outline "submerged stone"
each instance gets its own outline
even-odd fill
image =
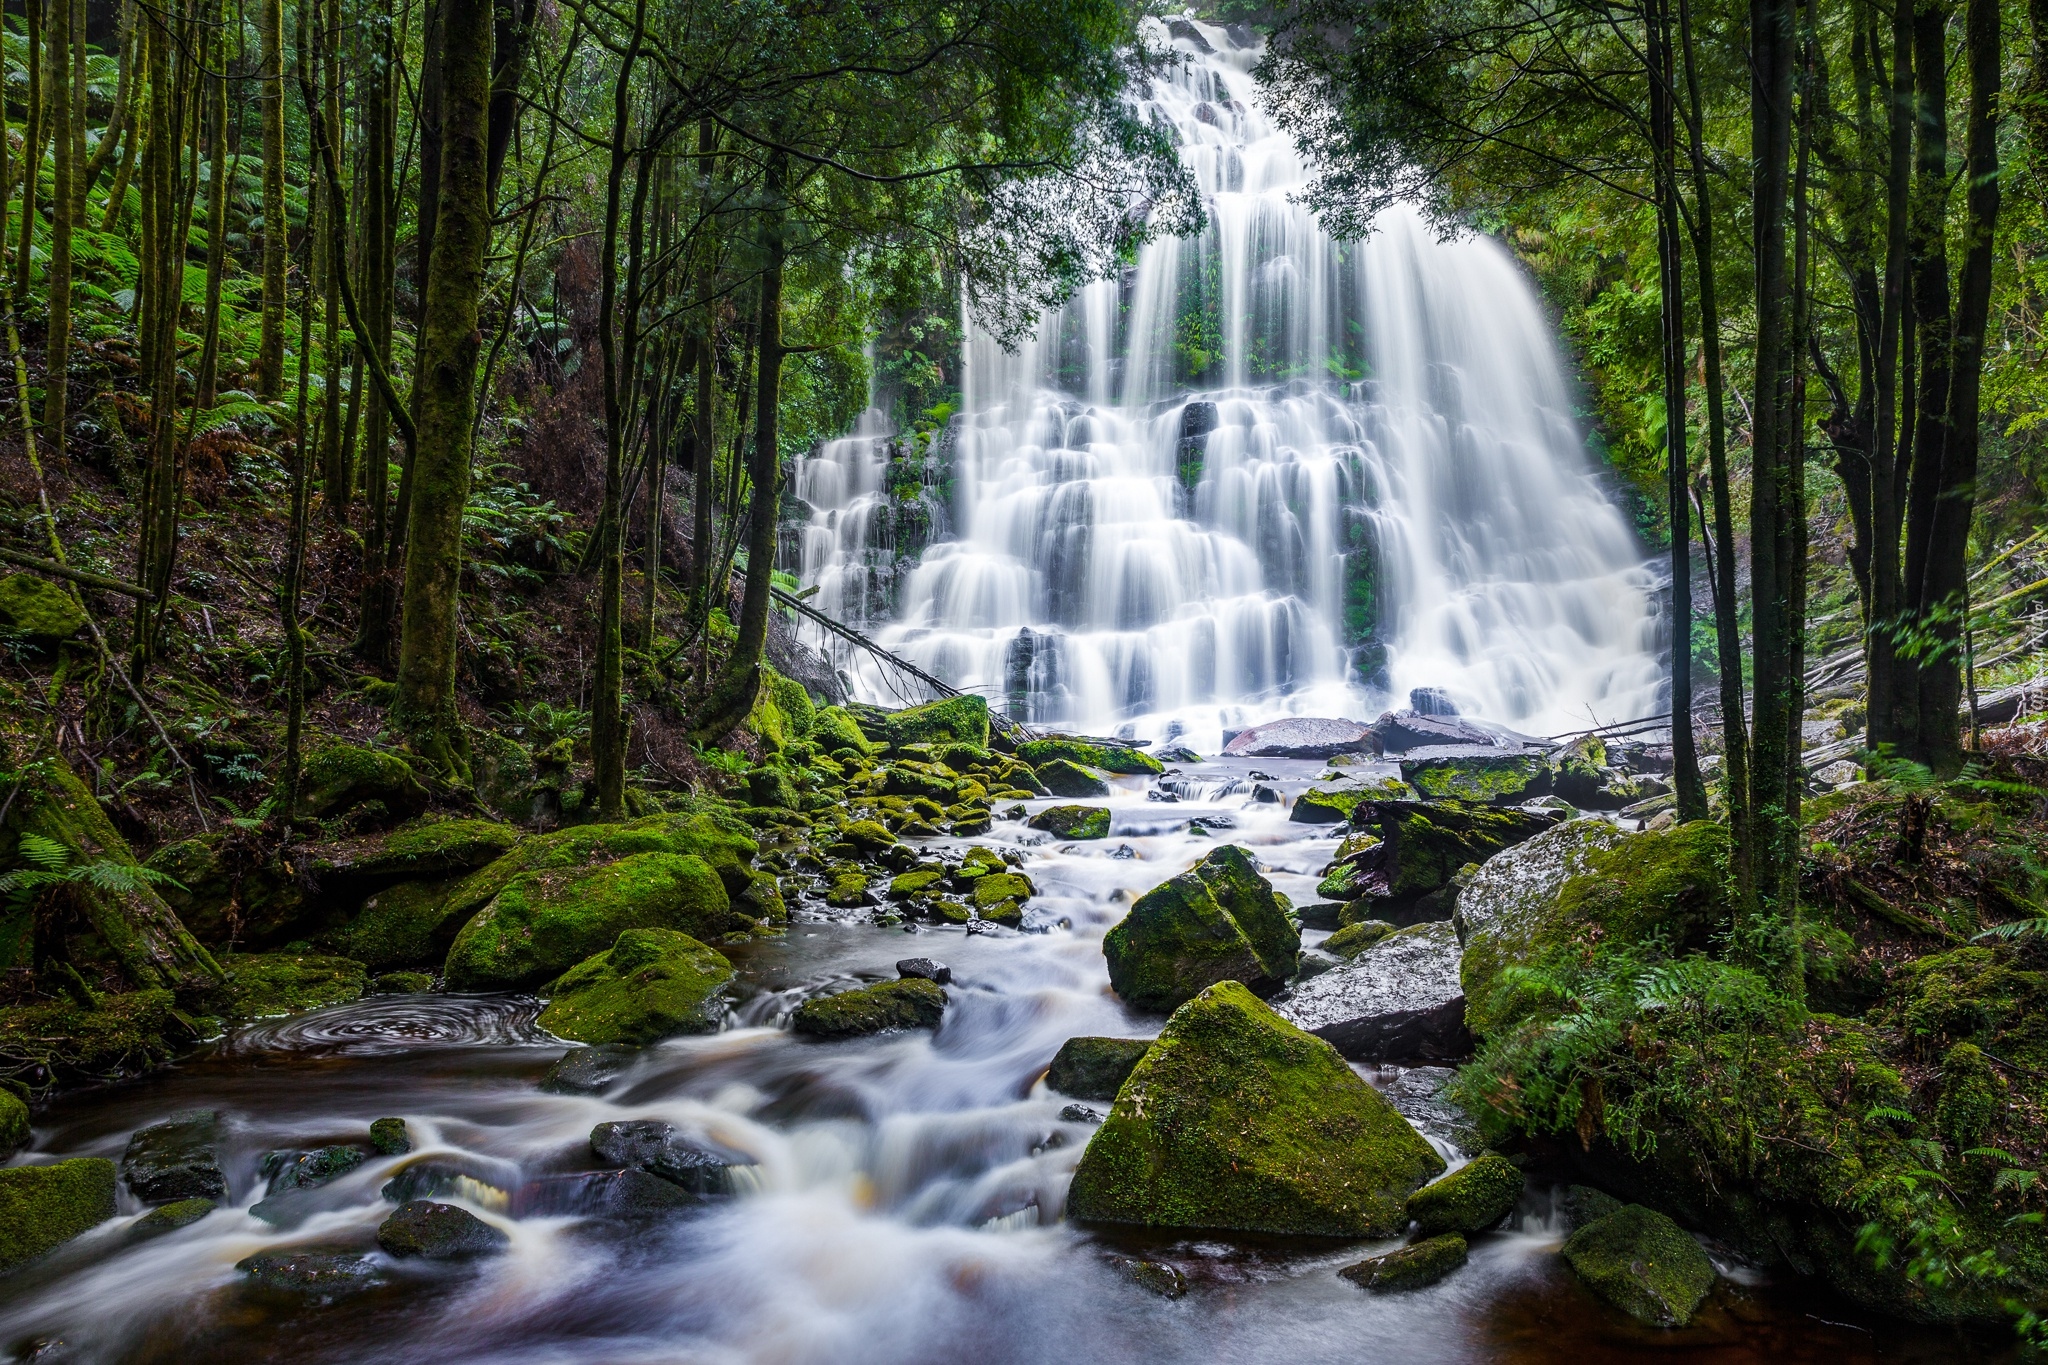
[[[1339,1275],[1368,1290],[1377,1293],[1417,1289],[1437,1282],[1465,1264],[1469,1252],[1465,1238],[1455,1233],[1430,1237],[1391,1253],[1356,1263],[1339,1270]]]
[[[229,1189],[218,1158],[217,1145],[222,1133],[222,1115],[216,1110],[188,1110],[134,1133],[121,1158],[121,1175],[133,1194],[145,1203],[162,1203],[196,1197],[224,1199]]]
[[[621,932],[612,947],[571,968],[546,989],[552,998],[537,1020],[541,1027],[558,1036],[591,1044],[646,1044],[680,1034],[717,1032],[726,1011],[725,993],[737,977],[729,961],[718,952],[678,931],[663,929],[634,929]]]
[[[590,1143],[593,1154],[608,1164],[638,1168],[698,1195],[729,1193],[731,1186],[730,1172],[733,1163],[685,1138],[671,1124],[655,1120],[601,1122],[592,1129]]]
[[[940,1024],[946,1004],[944,991],[936,983],[920,978],[906,978],[828,996],[814,997],[800,1004],[791,1021],[794,1032],[815,1037],[850,1037],[904,1029],[935,1028]]]
[[[1611,1304],[1651,1327],[1681,1327],[1687,1324],[1713,1286],[1718,1275],[1698,1244],[1666,1216],[1639,1205],[1627,1205],[1576,1230],[1564,1244],[1561,1254],[1590,1289]]]
[[[551,1066],[540,1082],[540,1090],[551,1093],[574,1094],[597,1094],[631,1067],[641,1054],[639,1048],[625,1045],[602,1045],[572,1049]]]
[[[373,1121],[369,1130],[371,1144],[377,1153],[383,1155],[394,1155],[405,1154],[411,1150],[412,1144],[404,1119],[396,1117],[386,1117]]]
[[[1045,1077],[1048,1086],[1057,1092],[1083,1099],[1111,1101],[1152,1044],[1151,1040],[1103,1037],[1074,1037],[1063,1042]]]
[[[1126,1003],[1141,1009],[1170,1012],[1216,981],[1234,980],[1267,995],[1279,989],[1294,973],[1300,942],[1299,933],[1244,849],[1227,844],[1211,851],[1196,866],[1153,889],[1135,903],[1130,913],[1105,936],[1103,947],[1113,988]]]
[[[1107,807],[1079,805],[1057,805],[1035,813],[1028,822],[1030,828],[1050,833],[1057,839],[1090,840],[1106,838],[1110,831],[1111,815]]]
[[[1443,1161],[1386,1100],[1355,1074],[1328,1044],[1293,1027],[1235,981],[1209,987],[1178,1010],[1121,1089],[1111,1113],[1084,1153],[1069,1190],[1068,1211],[1079,1220],[1190,1229],[1363,1238],[1391,1237],[1406,1225],[1406,1196],[1443,1168]]]
[[[275,1294],[326,1301],[369,1289],[380,1281],[376,1261],[370,1254],[344,1247],[309,1246],[271,1249],[258,1252],[236,1263],[235,1268],[247,1276],[253,1288]]]
[[[0,1273],[37,1258],[116,1214],[115,1163],[102,1158],[78,1158],[47,1165],[0,1168]]]
[[[1407,1214],[1418,1226],[1418,1235],[1427,1237],[1446,1232],[1473,1234],[1491,1229],[1512,1211],[1524,1188],[1524,1176],[1509,1160],[1495,1153],[1487,1153],[1414,1193],[1408,1200]]]

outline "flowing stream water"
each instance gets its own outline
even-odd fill
[[[1155,1034],[1162,1021],[1126,1010],[1109,990],[1100,939],[1134,899],[1214,847],[1190,816],[1227,817],[1282,891],[1305,904],[1334,841],[1250,796],[1250,762],[1187,764],[1165,803],[1142,777],[1116,779],[1109,839],[1061,846],[1009,819],[976,841],[1017,852],[1039,888],[1025,930],[884,927],[808,906],[783,937],[732,951],[742,981],[728,1028],[657,1045],[598,1097],[544,1093],[537,1082],[562,1052],[525,997],[387,996],[242,1029],[181,1065],[128,1084],[70,1094],[40,1113],[26,1162],[120,1154],[134,1129],[195,1106],[225,1114],[229,1204],[186,1228],[143,1241],[125,1188],[121,1216],[0,1282],[0,1352],[41,1361],[432,1362],[1047,1365],[1070,1362],[1610,1362],[1666,1353],[1713,1364],[1956,1359],[1953,1339],[1898,1330],[1741,1270],[1685,1332],[1638,1330],[1595,1302],[1560,1263],[1549,1188],[1536,1184],[1506,1230],[1476,1239],[1471,1263],[1438,1287],[1371,1297],[1331,1272],[1383,1247],[1280,1239],[1117,1235],[1063,1221],[1064,1190],[1091,1131],[1039,1079],[1068,1036]],[[1584,465],[1565,381],[1532,295],[1502,252],[1484,241],[1439,242],[1402,214],[1365,245],[1332,243],[1287,196],[1302,180],[1293,153],[1254,110],[1245,53],[1203,25],[1209,47],[1153,86],[1152,107],[1179,130],[1216,209],[1209,238],[1149,246],[1130,283],[1093,288],[1013,357],[974,337],[955,462],[957,529],[902,582],[893,643],[958,682],[1010,694],[1031,718],[1179,732],[1210,753],[1222,726],[1291,711],[1357,715],[1411,684],[1447,686],[1476,713],[1538,729],[1655,710],[1655,588],[1622,519]],[[733,1192],[656,1221],[593,1216],[560,1193],[598,1165],[588,1141],[597,1122],[658,1118],[746,1163]],[[872,427],[805,464],[799,489],[815,510],[803,554],[829,610],[871,618],[886,473]],[[478,1180],[450,1197],[511,1236],[506,1255],[428,1268],[375,1252],[384,1183],[401,1164],[435,1154],[465,1162]],[[942,1028],[841,1043],[804,1040],[779,1025],[805,995],[886,977],[908,956],[941,958],[954,972]],[[1187,405],[1164,326],[1191,270],[1217,288],[1216,428],[1191,488],[1175,469]],[[315,1191],[293,1227],[255,1217],[266,1153],[355,1140],[386,1114],[407,1120],[415,1153],[373,1160]],[[348,1246],[371,1256],[378,1285],[327,1303],[257,1296],[233,1267],[262,1248]],[[1384,674],[1361,678],[1344,622],[1345,562],[1362,517],[1379,547]],[[1132,1284],[1117,1261],[1135,1253],[1180,1269],[1189,1292],[1169,1301]],[[1335,382],[1277,374],[1326,353],[1367,376]],[[1296,790],[1320,765],[1264,760],[1263,779]],[[1447,1130],[1422,1126],[1451,1160],[1464,1159]]]

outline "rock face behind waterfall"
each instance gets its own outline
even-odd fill
[[[1444,1169],[1444,1162],[1386,1100],[1351,1071],[1330,1045],[1295,1028],[1235,981],[1208,987],[1179,1009],[1122,1087],[1110,1115],[1084,1152],[1068,1195],[1068,1213],[1080,1220],[1175,1228],[1360,1238],[1388,1238],[1406,1227],[1406,1196]]]
[[[1229,844],[1213,850],[1196,866],[1153,889],[1135,903],[1129,915],[1107,934],[1103,944],[1112,986],[1125,1002],[1139,1009],[1172,1011],[1210,985],[1226,980],[1241,982],[1260,995],[1277,991],[1294,972],[1300,945],[1299,933],[1244,849]]]
[[[1275,1011],[1295,1025],[1332,1043],[1345,1057],[1357,1061],[1456,1061],[1469,1051],[1470,1040],[1464,1022],[1465,999],[1459,976],[1460,950],[1455,931],[1449,923],[1429,923],[1398,931],[1379,940],[1343,965],[1304,981],[1274,1001]]]

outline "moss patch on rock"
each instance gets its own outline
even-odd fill
[[[1111,1101],[1152,1044],[1151,1040],[1085,1036],[1067,1039],[1055,1056],[1045,1078],[1050,1089],[1075,1098]]]
[[[1109,783],[1096,771],[1066,759],[1055,758],[1034,767],[1033,771],[1038,782],[1050,795],[1071,798],[1107,797],[1111,790]]]
[[[1450,1232],[1469,1234],[1490,1230],[1513,1209],[1523,1190],[1524,1176],[1509,1160],[1495,1153],[1487,1153],[1409,1196],[1407,1214],[1418,1226],[1421,1237]]]
[[[589,1044],[644,1045],[676,1034],[717,1032],[725,1011],[725,993],[736,977],[724,955],[684,934],[668,929],[632,929],[619,934],[613,947],[571,968],[546,989],[552,999],[537,1021],[541,1027],[560,1037]]]
[[[899,749],[912,745],[965,744],[984,749],[989,745],[988,705],[985,698],[971,693],[880,715],[880,725],[889,747]]]
[[[0,1161],[29,1144],[31,1137],[31,1124],[29,1111],[25,1102],[10,1089],[0,1088]]]
[[[344,957],[282,953],[226,955],[220,960],[230,979],[222,994],[221,1012],[231,1018],[253,1018],[289,1015],[359,999],[367,989],[368,977],[363,963]]]
[[[1391,922],[1380,920],[1363,920],[1342,926],[1321,945],[1322,950],[1348,960],[1396,931]]]
[[[45,645],[51,645],[70,639],[86,627],[86,615],[67,591],[32,575],[15,573],[0,579],[0,628]]]
[[[1514,803],[1545,795],[1550,789],[1553,774],[1548,760],[1541,755],[1488,755],[1444,757],[1401,762],[1402,778],[1426,799],[1494,803]]]
[[[484,868],[513,849],[525,837],[520,830],[501,822],[467,818],[422,821],[399,828],[383,836],[321,847],[316,854],[313,871],[324,879],[340,876],[362,879],[404,879],[443,878]]]
[[[1429,1237],[1391,1253],[1359,1262],[1339,1270],[1338,1275],[1374,1293],[1395,1292],[1422,1288],[1439,1281],[1465,1264],[1468,1254],[1467,1240],[1456,1232]]]
[[[49,1165],[0,1168],[0,1273],[37,1258],[116,1214],[116,1170],[113,1161],[101,1158],[78,1158]]]
[[[457,934],[446,960],[445,974],[451,990],[517,989],[541,984],[610,946],[625,929],[672,928],[703,940],[752,930],[754,922],[734,913],[723,882],[701,857],[667,852],[636,853],[594,868],[559,868],[518,873]]]
[[[1695,1241],[1667,1217],[1640,1205],[1629,1205],[1580,1228],[1563,1244],[1562,1255],[1584,1282],[1602,1298],[1641,1322],[1658,1327],[1680,1327],[1688,1324],[1718,1277],[1710,1261]]]
[[[1181,1007],[1121,1088],[1111,1114],[1085,1151],[1069,1192],[1068,1211],[1080,1220],[1190,1229],[1363,1238],[1391,1237],[1406,1224],[1406,1196],[1444,1168],[1442,1160],[1386,1100],[1350,1070],[1330,1045],[1291,1026],[1235,981],[1213,985]]]
[[[1076,764],[1110,773],[1129,775],[1157,775],[1164,772],[1164,764],[1140,749],[1099,743],[1068,736],[1050,736],[1025,742],[1017,747],[1017,756],[1034,768],[1053,759],[1064,759]]]
[[[1106,838],[1110,832],[1111,816],[1107,807],[1079,805],[1056,805],[1032,814],[1028,822],[1030,828],[1050,833],[1057,839],[1088,840]]]
[[[0,1052],[17,1061],[45,1067],[55,1078],[70,1081],[138,1073],[169,1061],[197,1040],[174,1016],[175,998],[168,989],[99,995],[96,1008],[88,1009],[70,1001],[0,1008]]]
[[[406,882],[379,891],[366,899],[360,911],[343,925],[321,936],[320,944],[361,962],[373,972],[386,972],[394,968],[439,965],[462,924],[453,907],[454,880]]]
[[[425,806],[429,795],[406,759],[396,754],[343,743],[330,743],[313,750],[305,760],[300,781],[299,806],[302,813],[317,818],[331,817],[373,800],[394,814],[414,814]]]
[[[1240,981],[1266,994],[1279,989],[1294,972],[1300,944],[1299,933],[1243,848],[1228,844],[1211,851],[1199,864],[1140,897],[1129,914],[1104,937],[1104,951],[1113,988],[1125,1002],[1139,1009],[1173,1011],[1206,987],[1224,980]]]
[[[943,988],[924,978],[906,978],[804,1001],[792,1018],[792,1029],[799,1034],[827,1038],[847,1037],[918,1028],[936,1028],[940,1024],[946,1004]]]

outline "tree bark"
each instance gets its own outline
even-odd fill
[[[315,250],[314,262],[321,285],[326,364],[321,431],[321,479],[326,515],[337,525],[346,525],[353,481],[352,447],[343,440],[341,397],[344,350],[339,271],[340,226],[346,217],[346,193],[327,206],[322,225],[323,240]],[[341,28],[341,0],[327,0],[322,23],[307,26],[317,30],[314,47],[321,59],[324,93],[321,114],[328,146],[340,147],[342,139],[341,100],[342,74],[339,55]],[[309,165],[309,190],[321,179],[317,169]]]
[[[68,373],[73,272],[73,230],[76,195],[74,180],[78,165],[73,88],[73,29],[74,7],[72,0],[53,0],[48,38],[48,61],[51,79],[49,102],[53,125],[54,163],[50,260],[46,280],[48,315],[46,335],[44,433],[54,455],[64,454],[68,412]]]
[[[396,718],[419,755],[454,779],[468,780],[468,743],[456,710],[457,622],[462,555],[462,514],[468,497],[477,364],[481,343],[478,314],[492,216],[487,191],[487,136],[493,16],[489,0],[443,0],[441,182],[433,251],[428,263],[419,377],[412,401],[418,436],[409,519]]]
[[[263,232],[261,266],[261,322],[255,379],[259,394],[272,398],[281,391],[285,350],[287,217],[284,174],[286,152],[283,103],[282,0],[259,0],[260,68],[257,90],[262,126],[263,158],[262,187]]]
[[[24,130],[23,177],[13,295],[16,311],[26,305],[31,279],[33,226],[45,127],[44,114],[45,96],[43,75],[45,64],[42,48],[42,8],[50,0],[24,0],[26,49],[29,54],[26,123]]]
[[[394,68],[397,58],[389,0],[382,0],[370,43],[374,55],[364,70],[362,98],[364,209],[359,249],[362,263],[361,325],[358,337],[359,349],[389,361],[395,308],[395,164],[396,158]],[[356,648],[364,658],[380,664],[390,658],[394,576],[385,558],[391,537],[389,472],[392,414],[379,388],[366,396],[363,486],[365,509],[363,571],[359,602],[360,628]]]
[[[207,279],[201,355],[196,375],[197,405],[201,410],[214,406],[217,396],[222,307],[223,274],[226,264],[226,231],[229,162],[227,156],[228,104],[226,72],[229,52],[226,25],[222,25],[214,47],[213,72],[205,77],[209,95],[208,145],[209,149],[208,240],[206,261]]]

